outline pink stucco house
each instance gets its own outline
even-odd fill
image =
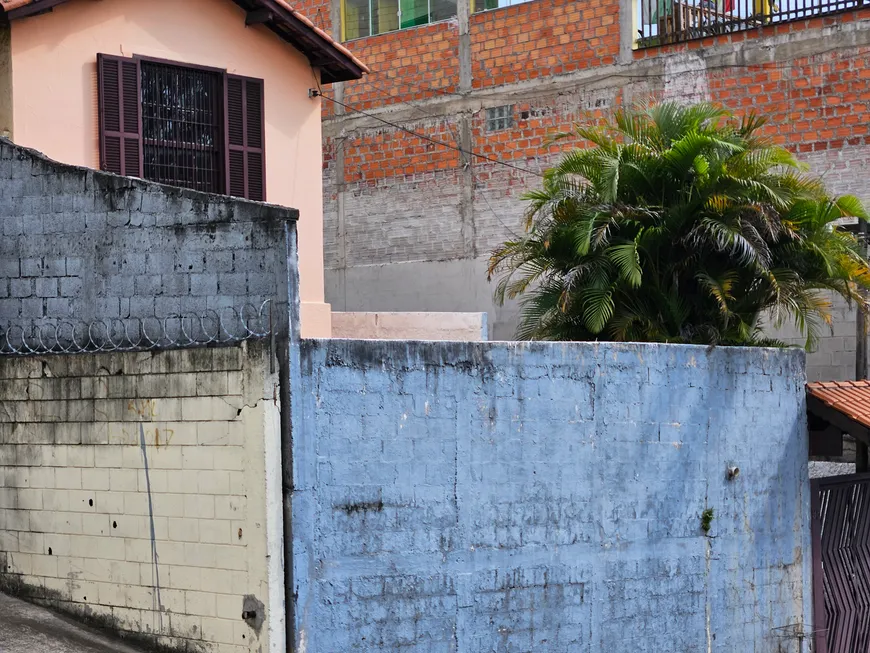
[[[300,267],[303,333],[308,336],[330,336],[330,306],[324,302],[320,98],[310,96],[309,90],[329,83],[360,78],[368,70],[362,62],[283,0],[1,0],[3,26],[0,30],[0,131],[17,143],[40,150],[56,160],[191,188],[291,206],[299,209]]]

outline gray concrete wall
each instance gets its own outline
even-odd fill
[[[799,633],[812,633],[808,475],[803,353],[791,350],[573,343],[433,343],[320,340],[301,343],[301,379],[294,386],[292,508],[296,646],[310,653],[342,651],[461,653],[499,651],[571,653],[615,651],[702,653],[742,651],[807,653]],[[734,465],[741,471],[732,481],[726,472]],[[708,532],[701,516],[711,509]]]
[[[175,188],[54,162],[35,152],[0,139],[0,262],[0,329],[48,322],[141,319],[235,308],[287,296],[285,222],[294,228],[297,210]]]

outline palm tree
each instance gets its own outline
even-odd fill
[[[745,345],[770,343],[761,331],[762,319],[768,315],[776,327],[793,320],[812,347],[823,324],[830,324],[830,290],[866,309],[860,288],[870,286],[870,270],[854,236],[836,226],[841,217],[869,218],[854,196],[830,197],[819,180],[806,176],[791,154],[760,134],[763,120],[751,115],[738,122],[728,111],[706,103],[687,107],[666,103],[630,111],[621,111],[604,127],[579,126],[570,134],[591,143],[593,147],[572,150],[544,175],[542,188],[529,193],[524,236],[501,245],[490,257],[489,278],[500,277],[495,299],[521,298],[519,339],[647,341]]]

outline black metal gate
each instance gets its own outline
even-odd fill
[[[815,638],[815,653],[870,653],[870,473],[816,479],[812,481],[812,505]]]

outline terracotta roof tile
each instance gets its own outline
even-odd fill
[[[371,73],[370,69],[360,60],[356,57],[344,46],[338,42],[322,29],[318,27],[308,18],[296,10],[288,3],[284,0],[274,0],[277,4],[283,7],[316,33],[319,36],[337,50],[349,58],[366,73]]]
[[[233,0],[243,8],[262,7],[272,12],[268,24],[280,35],[311,59],[322,70],[324,83],[359,79],[363,74],[371,72],[369,68],[346,48],[317,26],[308,18],[295,9],[285,0]],[[0,8],[7,13],[8,19],[13,17],[8,13],[33,4],[33,9],[47,0],[0,0]],[[33,12],[25,9],[28,14]]]
[[[35,0],[0,0],[0,3],[4,9],[4,10],[9,11],[25,5],[29,4]]]
[[[856,381],[815,382],[807,384],[807,391],[809,395],[818,399],[828,406],[842,413],[852,420],[870,428],[870,381],[866,380]]]

